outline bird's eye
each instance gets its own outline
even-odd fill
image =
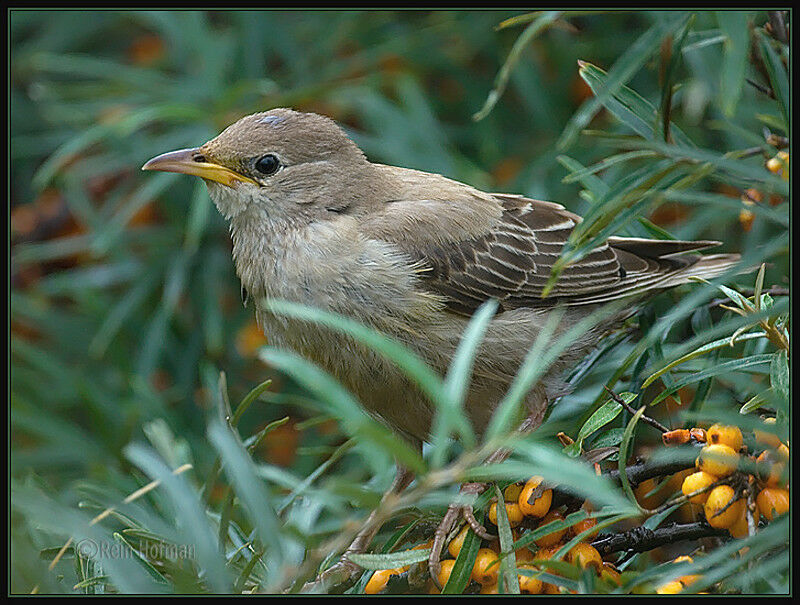
[[[255,168],[261,173],[267,176],[275,174],[280,167],[280,160],[273,154],[268,154],[258,159],[255,164]]]

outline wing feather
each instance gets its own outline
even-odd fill
[[[613,237],[578,261],[565,268],[547,298],[541,298],[544,288],[570,234],[582,219],[558,204],[505,194],[484,194],[466,186],[454,183],[453,200],[393,201],[389,213],[372,217],[363,224],[368,235],[392,242],[413,259],[427,268],[419,274],[425,287],[443,298],[448,309],[456,313],[470,315],[489,298],[498,298],[501,310],[529,307],[551,306],[557,302],[568,305],[594,304],[682,283],[681,274],[703,257],[686,253],[718,244],[710,241],[692,242]],[[471,231],[459,213],[460,199],[464,200],[463,211],[475,213],[482,203],[487,207],[486,214],[494,217]],[[721,260],[705,270],[719,272],[737,260],[736,255],[719,255]],[[413,234],[408,231],[410,224],[420,229]],[[448,220],[453,222],[454,228],[448,229]]]

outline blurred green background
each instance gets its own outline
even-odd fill
[[[675,16],[665,12],[614,12],[569,16],[520,47],[505,90],[485,119],[474,121],[525,24],[496,27],[519,11],[16,11],[10,11],[11,415],[12,476],[23,485],[36,486],[65,504],[85,501],[87,485],[103,487],[92,501],[112,503],[141,484],[141,475],[122,451],[129,442],[176,443],[204,476],[216,455],[207,443],[206,422],[217,404],[219,371],[225,371],[231,400],[237,401],[268,376],[275,380],[240,422],[241,433],[251,435],[274,420],[289,418],[261,444],[254,458],[305,477],[346,440],[335,422],[319,414],[309,396],[256,360],[255,351],[265,340],[254,324],[252,308],[242,309],[226,227],[199,180],[171,174],[142,174],[139,166],[160,152],[201,144],[243,115],[280,106],[322,113],[339,121],[373,161],[437,172],[479,187],[557,201],[583,215],[591,205],[578,182],[563,181],[570,172],[558,158],[564,154],[586,167],[613,153],[606,141],[592,136],[563,137],[573,115],[593,95],[578,73],[578,59],[607,70],[655,24]],[[744,81],[745,76],[764,82],[765,76],[747,62],[749,31],[767,20],[763,12],[697,13],[675,68],[671,118],[698,147],[718,153],[764,145],[761,129],[781,124],[774,102]],[[740,220],[742,181],[714,174],[696,189],[730,197],[730,205],[667,202],[647,211],[646,217],[678,238],[724,239],[721,251],[741,251],[757,264],[769,259],[767,284],[788,286],[788,245],[785,229],[759,215],[750,226]],[[64,590],[38,553],[60,543],[17,511],[12,524],[11,590]],[[376,452],[370,469],[345,455],[331,481],[344,500],[368,507],[391,474],[391,456]],[[626,83],[658,108],[665,66],[659,38]],[[599,378],[574,393],[549,431],[576,429],[572,411],[582,412],[597,394]],[[630,129],[601,108],[585,127],[630,136]],[[611,186],[630,172],[625,162],[608,167],[601,176]],[[638,224],[625,226],[621,234],[647,235]],[[670,307],[675,299],[665,295],[650,313]],[[616,357],[596,371],[605,379]],[[756,154],[750,164],[763,167],[764,154]]]

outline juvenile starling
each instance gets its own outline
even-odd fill
[[[268,299],[296,301],[355,319],[399,340],[443,375],[471,315],[485,300],[496,299],[499,305],[477,354],[464,412],[480,436],[552,309],[559,305],[563,313],[554,338],[603,304],[626,298],[627,307],[578,338],[526,396],[528,430],[541,425],[549,399],[562,391],[561,373],[585,354],[647,296],[688,281],[691,276],[712,278],[731,268],[740,258],[735,254],[697,255],[696,251],[719,244],[713,241],[683,241],[612,237],[566,268],[545,298],[542,292],[566,241],[581,218],[558,204],[505,193],[487,193],[437,174],[370,162],[343,130],[327,117],[280,108],[244,117],[200,147],[162,154],[146,163],[142,169],[178,172],[202,177],[217,208],[230,223],[234,263],[244,292],[254,304],[257,319],[272,343],[292,349],[327,370],[355,394],[366,409],[418,447],[428,436],[436,409],[395,365],[342,333],[268,312]],[[365,550],[375,531],[360,534],[348,552]],[[411,480],[411,474],[400,468],[392,490],[403,490]],[[449,527],[439,527],[438,551]],[[454,506],[447,516],[445,525],[455,522]],[[432,553],[431,568],[438,566],[438,552]]]

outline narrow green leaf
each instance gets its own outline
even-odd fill
[[[781,350],[771,356],[770,369],[770,381],[771,387],[780,398],[785,407],[788,407],[789,402],[790,386],[788,359],[788,354],[786,350]]]
[[[769,389],[752,397],[744,404],[740,407],[740,414],[748,414],[771,401],[774,394],[773,388]]]
[[[470,529],[468,531],[450,575],[446,583],[442,588],[442,594],[462,594],[469,583],[472,570],[474,566],[478,551],[481,545],[481,538]],[[475,515],[479,523],[483,523],[483,513],[482,512]]]
[[[236,427],[242,416],[254,401],[265,391],[271,386],[272,380],[268,379],[258,385],[254,388],[244,397],[236,408],[230,421],[231,426]]]
[[[636,425],[646,409],[646,406],[642,406],[634,415],[629,422],[625,430],[620,446],[619,457],[620,481],[624,490],[628,497],[628,502],[641,509],[637,499],[636,498],[627,476],[626,467],[629,456],[629,452],[633,437],[634,430]]]
[[[222,466],[238,497],[256,528],[262,545],[270,550],[270,559],[275,562],[275,568],[279,568],[283,559],[283,553],[286,547],[284,533],[280,531],[281,525],[274,508],[274,504],[263,483],[258,477],[252,460],[231,429],[220,421],[214,419],[208,427],[208,437],[222,460]],[[277,581],[277,576],[272,572],[271,578]]]
[[[352,554],[348,555],[348,559],[363,568],[369,570],[378,570],[391,569],[426,561],[430,555],[431,548],[425,548],[386,553],[375,554],[367,553]]]
[[[742,11],[717,11],[716,15],[721,29],[725,35],[724,50],[720,72],[720,99],[723,111],[729,118],[734,115],[743,88],[749,43],[748,21],[749,13]]]
[[[755,309],[758,312],[761,308],[761,303],[762,301],[761,294],[763,287],[764,278],[765,274],[766,264],[762,263],[759,269],[756,279],[753,298]]]
[[[662,37],[677,29],[686,18],[681,14],[678,18],[666,19],[655,24],[634,42],[617,60],[609,71],[602,90],[593,97],[585,102],[572,117],[562,133],[557,143],[557,149],[563,150],[570,146],[582,128],[586,126],[605,101],[609,98],[633,76],[649,59],[658,47]]]
[[[520,594],[520,589],[516,571],[516,558],[513,546],[514,541],[505,505],[503,494],[496,483],[494,488],[497,499],[497,523],[501,553],[500,552],[499,591],[502,594]]]
[[[650,158],[655,157],[655,153],[648,150],[626,152],[610,156],[591,166],[574,171],[563,179],[562,182],[567,183],[578,181],[582,182],[588,176],[608,168],[614,165],[635,159]],[[567,156],[559,156],[559,161]]]
[[[592,204],[605,195],[609,188],[600,178],[593,174],[584,174],[579,180],[585,189],[584,191]],[[585,171],[585,167],[575,160],[565,155],[560,155],[557,159],[560,163],[573,173]]]
[[[691,14],[684,25],[675,37],[670,49],[671,55],[663,75],[663,80],[661,84],[662,90],[662,94],[659,112],[663,140],[668,141],[672,138],[670,114],[671,113],[672,97],[674,90],[673,81],[676,70],[683,56],[682,51],[687,35],[695,20],[696,14]]]
[[[772,356],[767,354],[762,354],[724,362],[702,371],[693,373],[691,376],[677,382],[670,387],[666,388],[653,399],[650,404],[652,406],[656,405],[685,386],[704,380],[708,378],[735,371],[747,370],[754,371],[759,366],[769,364]]]
[[[185,474],[175,475],[166,465],[150,448],[134,443],[126,447],[124,451],[127,458],[153,479],[161,481],[161,488],[167,495],[175,512],[175,520],[187,545],[195,548],[197,564],[201,567],[209,583],[209,588],[215,592],[224,593],[230,592],[232,585],[224,560],[218,550],[216,539],[204,510],[200,504],[200,496],[189,483]]]
[[[521,57],[524,49],[539,33],[545,30],[557,20],[561,13],[557,11],[546,11],[536,16],[534,20],[525,28],[515,42],[507,58],[496,77],[493,89],[490,92],[482,108],[472,116],[474,121],[480,121],[488,115],[505,90],[512,70]]]
[[[590,435],[616,418],[623,409],[621,405],[610,398],[608,401],[595,411],[592,415],[582,426],[574,443],[564,448],[565,453],[573,457],[576,457],[581,454],[583,441]],[[631,403],[638,395],[628,392],[624,392],[619,395],[627,403]]]
[[[370,417],[348,391],[331,376],[313,364],[294,353],[264,346],[259,352],[259,358],[269,365],[287,374],[322,401],[328,404],[328,411],[342,422],[350,434],[362,436],[383,449],[388,448],[404,465],[418,473],[424,473],[427,467],[420,454],[404,440],[393,433],[387,428]]]
[[[397,341],[351,319],[308,306],[284,300],[271,299],[267,303],[269,310],[279,315],[311,321],[349,335],[359,342],[365,344],[394,363],[402,370],[435,402],[443,399],[443,383],[439,376],[415,353]]]
[[[773,48],[770,39],[765,35],[759,32],[758,36],[759,44],[764,61],[764,65],[767,71],[772,89],[774,93],[780,109],[783,122],[783,131],[788,134],[789,131],[790,117],[789,113],[790,101],[790,89],[789,78],[785,68],[780,58]]]
[[[474,313],[462,335],[461,339],[450,364],[443,386],[443,398],[437,409],[432,428],[430,441],[432,445],[431,462],[432,468],[439,468],[445,463],[447,450],[447,441],[454,430],[459,433],[467,449],[474,447],[476,440],[474,432],[463,410],[464,400],[469,388],[475,358],[488,326],[498,307],[497,300],[488,300]]]
[[[636,149],[649,149],[675,161],[683,161],[695,164],[709,164],[719,170],[746,181],[758,183],[759,188],[785,196],[789,194],[788,182],[764,169],[763,165],[746,159],[738,159],[732,154],[723,154],[706,149],[700,149],[668,144],[659,141],[634,138],[627,138],[619,143],[619,148]]]
[[[646,388],[666,372],[686,362],[699,357],[711,351],[732,345],[730,337],[726,337],[701,346],[689,353],[682,356],[659,369],[650,375],[642,384],[642,389]],[[738,335],[734,342],[746,341],[766,337],[766,333],[762,332],[755,332]]]

